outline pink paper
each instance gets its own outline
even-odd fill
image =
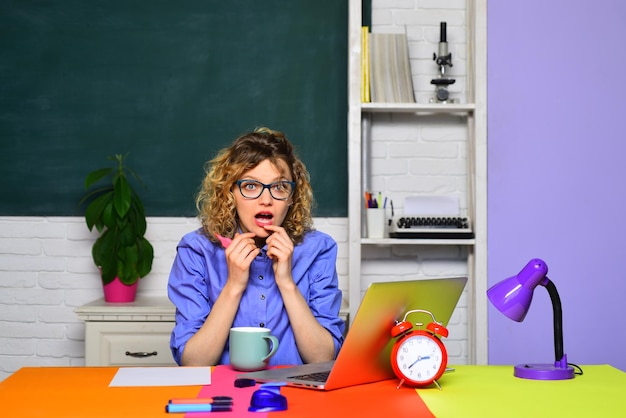
[[[229,365],[219,365],[214,368],[211,378],[211,385],[203,386],[198,395],[199,398],[218,396],[229,396],[233,397],[233,408],[232,412],[228,413],[228,416],[245,417],[252,417],[263,418],[268,416],[268,413],[249,412],[248,409],[252,395],[259,387],[259,385],[242,388],[237,388],[233,385],[237,375],[242,373],[234,370]],[[200,418],[197,414],[187,413],[184,418]],[[213,417],[217,414],[213,412]]]

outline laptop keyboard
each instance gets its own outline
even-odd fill
[[[330,373],[330,371],[326,371],[322,372],[319,372],[288,377],[288,379],[309,380],[309,381],[324,382],[326,381]]]

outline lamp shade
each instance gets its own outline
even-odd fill
[[[491,287],[487,293],[488,297],[491,302],[498,310],[511,319],[518,322],[523,321],[531,304],[535,287],[541,284],[545,285],[548,269],[546,264],[543,260],[535,258],[529,261],[525,267],[516,275],[502,281]]]

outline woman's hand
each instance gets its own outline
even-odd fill
[[[272,259],[276,282],[282,297],[294,334],[298,351],[305,363],[328,361],[334,359],[334,341],[329,331],[322,327],[314,316],[307,302],[293,280],[292,269],[294,246],[293,242],[283,228],[279,226],[266,226],[265,229],[273,232],[266,240],[268,257]]]
[[[236,286],[241,289],[245,289],[247,286],[249,275],[250,266],[255,257],[260,253],[260,249],[255,244],[254,238],[256,234],[248,232],[246,233],[236,234],[232,241],[225,250],[226,259],[228,268],[228,283]]]
[[[283,227],[279,226],[271,225],[264,228],[272,233],[266,240],[268,258],[273,260],[273,266],[276,282],[279,287],[284,284],[292,284],[292,260],[294,248],[293,242]]]

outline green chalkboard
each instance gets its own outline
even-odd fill
[[[317,202],[315,216],[340,217],[347,216],[347,0],[178,0],[39,0],[0,0],[0,215],[83,215],[78,203],[82,195],[85,174],[108,164],[107,155],[130,153],[127,162],[142,177],[148,188],[141,190],[148,216],[195,216],[194,197],[204,173],[204,162],[242,133],[261,125],[283,131],[292,140],[310,172]]]

